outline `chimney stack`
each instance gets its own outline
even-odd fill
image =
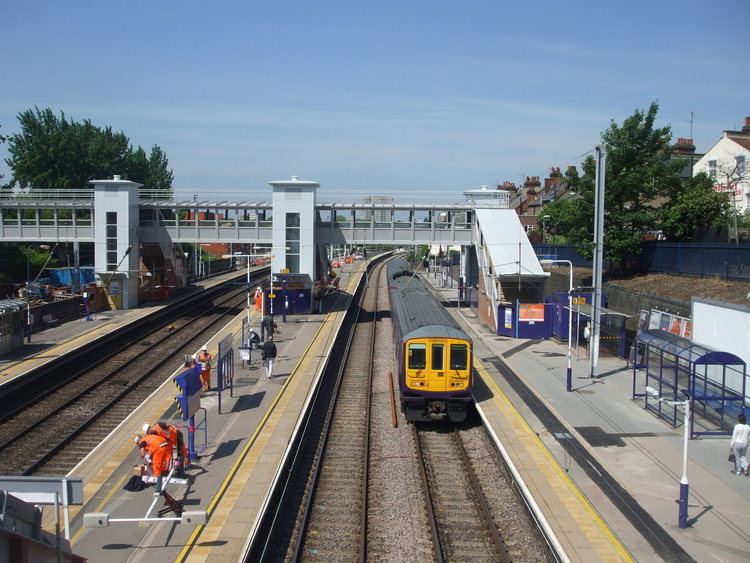
[[[742,129],[742,133],[745,134],[750,135],[750,116],[746,117],[745,118],[745,124]]]
[[[539,176],[527,176],[524,183],[524,187],[528,195],[535,195],[541,186],[541,184],[539,180]]]

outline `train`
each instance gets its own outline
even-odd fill
[[[433,295],[423,280],[410,269],[408,262],[401,258],[394,258],[387,263],[388,282],[395,347],[398,355],[398,374],[401,408],[409,422],[441,421],[462,422],[473,404],[473,344],[472,340],[458,325]]]

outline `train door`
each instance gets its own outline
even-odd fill
[[[446,347],[445,342],[432,340],[430,346],[430,364],[429,369],[431,376],[429,387],[431,391],[440,392],[447,391],[448,387],[447,382],[448,377],[446,367],[445,354],[446,356]]]

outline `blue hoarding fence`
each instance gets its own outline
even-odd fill
[[[750,280],[750,244],[702,243],[688,243],[659,241],[643,243],[644,253],[643,259],[651,272],[673,273],[698,276],[715,276],[727,279]]]
[[[750,244],[706,243],[696,243],[661,241],[643,241],[641,254],[633,257],[636,271],[666,273],[704,277],[711,276],[737,280],[750,280]],[[573,245],[538,245],[532,245],[539,259],[570,260],[574,266],[591,266],[591,261],[584,258],[576,251]]]
[[[552,321],[554,305],[550,303],[542,303],[528,304],[517,301],[513,303],[502,303],[498,305],[498,320],[497,335],[526,339],[550,339],[552,332]]]

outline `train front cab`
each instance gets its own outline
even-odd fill
[[[465,339],[428,337],[410,339],[405,342],[404,348],[402,392],[403,407],[407,420],[420,421],[449,420],[459,422],[465,419],[468,408],[472,401],[471,392],[471,342]]]

